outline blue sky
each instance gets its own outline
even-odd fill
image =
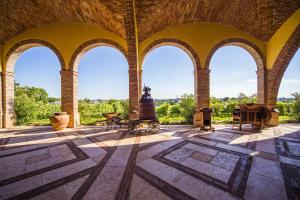
[[[79,98],[102,99],[109,99],[113,98],[122,99],[128,98],[128,65],[126,60],[122,53],[115,49],[110,47],[97,47],[87,52],[80,61],[79,68],[79,86],[78,90]],[[188,55],[180,49],[172,46],[163,46],[152,51],[146,57],[143,64],[143,83],[152,88],[152,96],[155,98],[174,98],[186,93],[194,93],[194,87],[193,72],[194,68],[192,62]],[[240,91],[250,96],[256,92],[256,65],[254,60],[249,53],[241,48],[232,46],[228,46],[219,49],[213,56],[210,64],[211,74],[211,95],[217,97],[236,97]],[[17,61],[15,71],[15,78],[21,85],[25,85],[45,88],[50,96],[60,97],[60,64],[55,54],[49,49],[45,47],[34,47],[24,52]],[[300,92],[300,50],[298,50],[285,73],[279,92],[279,97],[289,97],[292,92]]]

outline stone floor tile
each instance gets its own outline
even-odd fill
[[[259,141],[257,142],[256,143],[256,148],[254,148],[258,151],[261,151],[269,153],[276,154],[275,145],[271,143],[273,142],[263,142]]]
[[[22,174],[25,173],[25,159],[22,159],[18,160],[14,160],[9,162],[3,163],[0,166],[0,181],[17,176]]]
[[[269,177],[275,179],[282,181],[283,181],[282,172],[281,173],[280,163],[278,162],[265,159],[264,158],[254,157],[252,162],[251,171],[255,172],[255,173]]]
[[[33,156],[29,157],[25,159],[25,164],[28,165],[37,163],[43,161],[51,159],[50,153],[48,152],[46,152],[46,153]]]
[[[63,167],[53,170],[46,172],[43,175],[42,173],[43,183],[46,184],[51,182],[62,178],[75,173],[94,166],[97,164],[91,159],[86,159]]]
[[[204,182],[189,175],[182,175],[178,181],[174,183],[174,186],[187,194],[188,194],[196,199],[215,200],[227,200],[236,199],[230,194],[222,190],[212,186]]]
[[[0,199],[6,199],[17,195],[33,189],[42,185],[43,181],[42,182],[42,177],[41,175],[37,175],[26,179],[20,180],[22,181],[15,182],[11,184],[0,187]]]
[[[286,200],[285,190],[284,187],[284,183],[275,179],[271,178],[255,173],[251,172],[248,179],[246,188],[244,196],[244,199],[249,200],[263,199],[266,200]]]
[[[131,199],[138,194],[147,189],[153,186],[151,186],[151,185],[138,176],[137,175],[133,175],[130,189],[130,194],[129,199]]]
[[[194,145],[196,144],[187,143],[189,144],[184,145],[184,147],[192,150],[206,154],[213,156],[215,156],[218,152],[219,151],[211,148],[210,148],[199,145]]]
[[[300,167],[300,160],[298,159],[291,158],[283,156],[279,156],[280,161],[287,164],[294,165]]]
[[[294,156],[300,157],[300,143],[295,142],[291,142],[287,141],[286,143],[287,149],[290,154]]]
[[[126,166],[130,155],[131,154],[131,150],[123,150],[117,149],[111,157],[107,164],[105,165],[110,166]]]
[[[212,157],[211,155],[200,152],[194,152],[191,156],[191,158],[204,162],[209,162],[213,159],[213,155]]]
[[[143,191],[131,198],[129,199],[132,200],[155,200],[153,199],[158,200],[173,200],[155,188],[151,187],[153,188],[147,188],[147,189]]]
[[[219,180],[227,182],[239,157],[235,152],[253,155],[252,164],[243,199],[255,200],[260,199],[286,199],[285,191],[280,162],[300,167],[299,159],[277,155],[274,137],[282,136],[278,139],[287,140],[287,149],[295,155],[299,154],[298,144],[300,140],[298,132],[295,128],[300,130],[300,126],[281,126],[274,128],[268,128],[257,133],[234,130],[230,126],[216,125],[216,132],[201,132],[197,129],[179,126],[175,128],[172,126],[162,127],[161,133],[153,135],[142,132],[140,147],[144,146],[144,150],[138,152],[135,164],[157,178],[153,179],[164,181],[184,193],[196,199],[240,199],[233,195],[203,181],[199,177],[190,175],[199,172]],[[101,162],[107,153],[102,147],[109,148],[118,146],[116,150],[108,160],[101,172],[97,175],[96,179],[87,190],[84,199],[115,199],[121,181],[126,170],[127,163],[136,140],[135,136],[127,134],[124,139],[118,139],[124,131],[120,130],[106,131],[104,127],[83,127],[59,132],[46,130],[36,131],[36,128],[26,130],[19,128],[12,132],[3,134],[0,129],[0,139],[10,138],[5,150],[0,149],[0,182],[5,184],[0,187],[0,199],[6,199],[47,184],[52,185],[54,180],[65,181],[64,177],[69,176],[95,166]],[[143,179],[134,174],[131,184],[129,200],[148,199],[169,200],[170,198],[163,193],[163,188],[158,189]],[[91,175],[86,175],[71,182],[66,182],[62,185],[35,197],[32,199],[71,199],[78,189],[87,179]],[[76,156],[65,142],[72,142],[91,158],[70,164],[35,175],[7,183],[7,179],[31,172],[76,158]],[[168,165],[151,157],[185,140],[191,142],[168,153],[164,158],[177,163]],[[246,142],[256,142],[256,151],[248,149]],[[214,139],[223,141],[230,144],[218,143],[209,139]],[[191,174],[186,174],[184,169],[189,169]],[[209,148],[210,146],[220,148],[220,150]],[[234,151],[232,154],[221,149]],[[208,138],[204,139],[197,137],[197,135]],[[95,139],[101,141],[94,143]],[[35,150],[40,147],[44,149]]]
[[[198,143],[201,143],[207,145],[214,146],[218,143],[211,141],[207,140],[193,137],[189,138],[187,140]]]
[[[94,157],[99,156],[107,153],[106,152],[106,151],[98,146],[98,145],[94,143],[87,139],[83,138],[81,139],[72,141],[79,147],[77,148],[79,148],[90,157]]]
[[[152,187],[149,183],[143,180],[143,179],[136,175],[133,175],[133,177],[130,190],[130,195],[129,199],[131,199],[143,191]]]
[[[105,167],[89,189],[83,199],[92,200],[101,198],[107,200],[113,200],[118,190],[120,182],[122,179],[123,174],[125,171],[125,167]]]
[[[191,149],[183,147],[170,153],[165,156],[165,158],[173,161],[178,162],[182,161],[192,155],[195,151]]]
[[[149,158],[138,164],[140,167],[158,177],[170,183],[176,182],[183,174],[184,173],[180,171],[168,166],[168,165],[162,163],[153,159]]]
[[[25,173],[26,173],[38,170],[44,168],[51,166],[55,164],[57,164],[51,157],[50,159],[42,160],[39,162],[29,164],[25,165]]]
[[[49,191],[45,193],[39,195],[35,197],[31,198],[31,200],[69,200],[69,199],[63,186],[59,187],[55,189]]]
[[[0,156],[2,156],[16,153],[28,150],[35,149],[36,149],[37,145],[33,144],[34,145],[30,145],[16,148],[9,149],[0,151]]]
[[[250,143],[249,139],[250,141],[250,136],[248,135],[242,135],[238,136],[234,138],[232,138],[234,139],[230,141],[229,144],[234,144],[239,145],[246,146],[249,141]]]
[[[229,170],[234,170],[235,167],[239,159],[239,156],[232,154],[224,152],[219,151],[218,153],[209,163],[221,168]]]
[[[174,145],[176,145],[178,143],[183,141],[183,139],[182,139],[174,138],[176,139],[165,141],[167,142],[163,142],[154,146],[144,150],[139,153],[142,154],[147,157],[151,157],[157,154],[162,151],[167,149]]]
[[[248,149],[236,146],[229,145],[227,144],[219,143],[215,146],[221,148],[223,148],[224,149],[233,151],[246,154],[250,155],[254,153],[255,153],[255,151]]]
[[[225,138],[230,139],[234,136],[234,134],[225,132],[218,132],[217,137],[221,137]]]
[[[225,183],[227,183],[231,175],[232,171],[217,167],[208,163],[193,159],[194,158],[189,158],[180,163],[180,164],[187,167],[212,177],[224,182]]]
[[[85,182],[88,177],[88,175],[83,177],[82,177],[66,184],[61,187],[64,187],[64,189],[69,200],[71,200],[73,196],[84,182]]]

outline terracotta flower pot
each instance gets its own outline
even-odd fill
[[[67,127],[69,120],[69,115],[65,112],[56,112],[58,113],[54,113],[53,116],[50,117],[50,121],[53,128],[54,129],[58,131],[61,130],[65,129]]]

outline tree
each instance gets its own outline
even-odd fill
[[[195,105],[194,96],[190,94],[191,95],[185,94],[183,95],[182,95],[180,100],[179,105],[181,108],[181,112],[186,121],[186,122],[191,123],[193,122],[193,115],[195,111]]]
[[[159,117],[163,117],[168,115],[169,114],[169,110],[170,104],[168,103],[165,103],[161,104],[161,105],[157,107],[156,112],[157,116]]]
[[[294,96],[295,99],[293,107],[293,114],[298,122],[300,121],[300,94],[296,92],[291,95]]]
[[[15,95],[14,110],[16,118],[16,121],[17,125],[27,124],[34,121],[38,119],[48,119],[51,114],[60,110],[60,106],[58,105],[53,105],[48,103],[48,94],[45,89],[40,88],[24,86],[22,86],[18,83],[15,83]]]
[[[169,111],[170,116],[175,117],[177,117],[181,115],[181,108],[179,104],[173,104],[175,105],[171,105]]]

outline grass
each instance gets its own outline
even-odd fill
[[[297,123],[297,121],[295,117],[291,116],[279,116],[279,123],[283,124],[284,123]]]
[[[185,122],[187,121],[182,117],[161,117],[158,119],[161,124],[170,125],[187,124],[189,124]]]
[[[84,117],[86,118],[81,117],[80,119],[81,121],[79,122],[83,125],[95,125],[97,121],[103,121],[107,119],[104,117]]]
[[[182,117],[160,117],[159,120],[161,124],[170,125],[188,124],[184,118]],[[101,121],[106,119],[103,117],[87,117],[85,118],[81,118],[81,124],[84,125],[95,125],[97,121]],[[213,124],[231,124],[232,122],[232,117],[215,117],[214,115],[213,120]],[[37,126],[50,126],[50,120],[48,119],[40,119],[33,121],[26,124],[24,125]],[[297,121],[295,117],[291,116],[279,116],[279,122],[280,124],[289,123],[297,123]],[[97,123],[100,125],[101,125],[101,123]]]
[[[28,123],[25,125],[34,126],[50,126],[51,124],[50,123],[50,119],[38,119],[36,120]]]
[[[232,117],[213,117],[213,123],[216,124],[231,124],[232,122]]]

